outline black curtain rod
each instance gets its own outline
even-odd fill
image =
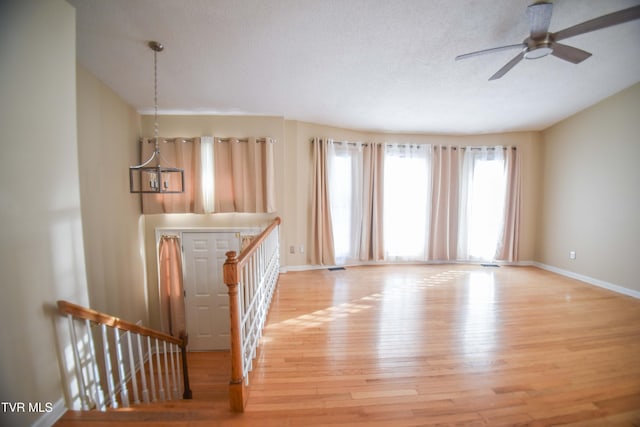
[[[178,239],[181,238],[177,235],[170,235],[164,234],[159,238],[164,239]]]
[[[460,147],[452,146],[434,146],[434,150],[436,148],[444,149],[451,148],[452,150],[456,150],[459,148],[462,150],[470,149],[471,150],[480,150],[484,148],[488,150],[494,150],[498,147],[486,146],[488,147],[478,146],[464,146]],[[508,147],[503,146],[502,149],[506,151],[509,147],[513,150],[517,150],[517,147],[514,146]]]
[[[357,142],[343,141],[335,140],[331,140],[332,144],[345,145],[359,146],[382,145],[395,145],[400,147],[413,146],[419,147],[421,146],[425,146],[428,144],[406,144],[384,143],[379,143]],[[312,144],[313,143],[315,139],[311,139]]]
[[[249,142],[249,138],[214,138],[215,141],[220,143],[225,142],[237,141],[238,142]],[[271,142],[275,142],[276,141],[270,138],[266,138],[262,137],[264,138],[255,138],[256,142],[261,143]]]
[[[159,142],[170,143],[190,143],[195,142],[196,138],[163,138],[159,137]],[[215,141],[220,143],[233,141],[244,142],[249,142],[249,138],[214,138]],[[270,138],[256,138],[256,142],[261,143],[266,143],[268,139],[268,141],[272,143],[276,141]],[[151,137],[149,138],[140,138],[139,142],[155,143],[155,137]]]
[[[367,146],[373,144],[371,143],[351,142],[347,141],[331,140],[332,143],[340,145],[349,145],[358,146],[356,145]],[[313,143],[315,140],[315,138],[312,138],[310,141]],[[330,140],[330,138],[326,138],[329,140]]]
[[[394,145],[401,147],[412,146],[416,146],[416,147],[429,145],[431,144],[406,144],[384,143],[368,143],[352,142],[344,141],[332,140],[332,143],[341,145],[368,146],[373,144],[377,144]],[[456,146],[452,146],[430,145],[434,149],[443,149],[445,150],[449,148],[456,151],[459,147],[462,150],[470,149],[471,150],[480,150],[483,148],[490,150],[494,150],[497,148],[495,147],[469,146],[464,146],[460,147]],[[513,146],[510,148],[513,150],[517,150],[517,147]],[[510,147],[506,147],[502,146],[503,150],[505,150]],[[316,140],[312,138],[311,141],[312,143]]]
[[[158,138],[159,142],[170,143],[191,143],[195,141],[195,138],[164,138],[160,137]],[[154,137],[150,137],[148,138],[140,138],[139,141],[140,142],[155,143],[155,139]]]

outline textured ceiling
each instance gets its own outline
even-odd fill
[[[524,60],[503,78],[492,82],[487,79],[519,51],[507,51],[456,61],[455,55],[482,49],[522,42],[529,34],[526,10],[530,0],[100,0],[68,0],[77,10],[77,60],[140,112],[153,112],[153,53],[147,46],[148,40],[159,40],[166,48],[158,56],[159,112],[177,114],[236,114],[269,115],[361,130],[416,133],[471,134],[527,130],[541,130],[633,84],[640,81],[640,20],[567,39],[562,42],[590,52],[594,55],[577,66],[552,56],[534,60]],[[550,29],[551,33],[595,17],[640,4],[638,0],[555,0]]]

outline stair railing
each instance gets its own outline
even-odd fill
[[[231,357],[231,376],[229,393],[231,409],[236,412],[243,412],[248,398],[249,373],[252,369],[253,360],[256,356],[259,343],[270,305],[271,299],[277,283],[280,268],[279,259],[279,226],[282,220],[277,216],[272,223],[260,234],[238,255],[234,251],[226,252],[227,258],[223,268],[224,282],[228,287],[230,315]]]
[[[57,302],[59,312],[67,316],[72,347],[75,374],[81,410],[96,409],[104,412],[107,408],[130,407],[131,392],[134,404],[146,403],[176,399],[180,399],[180,390],[184,399],[191,399],[186,352],[187,336],[179,338],[142,326],[66,301],[61,300]],[[108,388],[105,396],[104,382]]]

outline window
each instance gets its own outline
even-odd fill
[[[323,242],[333,242],[333,252],[325,259],[338,264],[385,259],[391,261],[426,261],[430,259],[461,260],[517,260],[517,233],[519,209],[519,169],[515,149],[500,147],[469,147],[457,151],[448,167],[444,167],[434,156],[430,145],[391,144],[377,145],[338,143],[328,140],[326,146],[326,169],[319,162],[315,170],[321,171],[326,188],[328,211],[318,210],[316,218],[330,217],[330,236],[321,238]],[[439,183],[437,200],[432,200],[433,179]],[[428,251],[439,246],[446,252]],[[377,148],[374,162],[371,147]],[[434,217],[437,223],[431,224],[432,208]]]
[[[341,264],[359,259],[359,244],[362,226],[362,153],[361,146],[353,144],[339,144],[335,143],[330,145],[328,174],[329,180],[329,196],[336,263]]]
[[[496,252],[504,224],[504,207],[506,183],[504,151],[503,147],[483,148],[466,148],[462,171],[462,185],[458,258],[463,259],[492,260],[496,258]]]
[[[201,139],[201,162],[202,184],[202,200],[204,213],[210,213],[214,212],[215,191],[214,156],[214,144],[213,137],[202,136]]]
[[[430,196],[431,183],[430,172],[430,146],[410,145],[387,145],[385,149],[383,182],[384,188],[383,222],[385,259],[410,261],[425,260],[427,252]]]
[[[169,165],[184,168],[185,192],[175,194],[142,194],[143,214],[174,213],[251,212],[275,212],[274,155],[274,141],[270,138],[216,138],[204,136],[200,138],[179,138],[163,139],[162,156]],[[144,139],[141,146],[142,158],[148,158],[150,150],[155,148]]]

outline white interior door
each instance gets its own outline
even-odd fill
[[[223,281],[223,265],[226,259],[225,253],[232,250],[238,252],[239,246],[239,239],[237,233],[225,232],[183,232],[185,305],[187,331],[189,336],[189,350],[194,351],[217,350],[229,349],[230,345],[229,328],[229,305],[227,288]]]

